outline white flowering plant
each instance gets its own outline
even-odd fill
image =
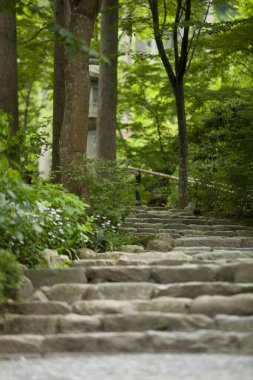
[[[114,224],[110,219],[104,216],[96,215],[93,217],[94,223],[94,229],[90,237],[88,245],[89,246],[96,251],[99,252],[111,251],[120,249],[122,245],[131,243],[131,239],[130,236],[120,230],[121,223]]]
[[[45,184],[38,180],[34,183],[30,185],[26,184],[22,179],[19,172],[11,168],[0,168],[0,247],[9,250],[15,254],[20,262],[30,267],[36,266],[40,262],[39,252],[45,248],[49,248],[55,250],[59,253],[66,254],[72,259],[76,249],[87,244],[89,237],[93,230],[93,219],[87,216],[87,211],[88,205],[76,196],[67,192],[60,185]]]

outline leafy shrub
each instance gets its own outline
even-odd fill
[[[38,126],[38,125],[20,128],[14,137],[10,132],[9,124],[11,118],[0,110],[0,153],[5,156],[5,164],[7,160],[12,166],[19,169],[22,174],[22,177],[30,181],[34,173],[38,176],[38,160],[42,153],[48,150],[50,144],[48,142],[49,136],[48,129],[49,121],[46,120]],[[3,163],[4,158],[0,157]]]
[[[9,168],[4,171],[0,169],[0,225],[1,247],[8,249],[14,253],[19,261],[31,267],[36,266],[39,261],[39,252],[45,248],[55,249],[60,253],[68,254],[70,257],[76,248],[83,246],[88,240],[88,235],[92,230],[92,220],[86,216],[87,205],[81,201],[78,197],[65,191],[61,186],[40,183],[39,181],[31,185],[24,183],[19,172]]]
[[[98,214],[94,219],[94,230],[91,235],[89,241],[88,246],[95,250],[97,252],[111,251],[120,249],[122,245],[131,243],[131,237],[125,233],[119,230],[121,224],[113,225],[111,221],[105,217],[100,217]]]
[[[15,298],[17,288],[18,288],[21,278],[22,270],[20,265],[17,261],[15,256],[11,253],[6,250],[0,249],[0,304],[4,303],[8,298]]]
[[[253,178],[252,174],[253,170],[253,124],[252,120],[253,108],[253,104],[244,102],[239,100],[232,100],[219,106],[212,108],[209,116],[204,122],[205,128],[200,131],[195,133],[195,143],[196,145],[193,160],[193,171],[194,177],[200,179],[192,190],[192,195],[197,205],[206,209],[222,212],[226,214],[242,215],[253,212]]]
[[[76,179],[86,186],[86,194],[84,194],[84,199],[90,206],[89,212],[93,215],[99,215],[101,219],[104,217],[110,220],[113,226],[118,224],[116,223],[121,223],[128,214],[135,203],[135,175],[129,171],[125,162],[121,161],[110,161],[102,159],[85,159],[80,165],[71,167],[71,173],[69,173],[69,180]]]
[[[92,219],[87,216],[87,205],[76,196],[65,191],[60,185],[44,184],[40,178],[31,177],[32,183],[28,184],[23,180],[20,171],[12,168],[14,164],[11,160],[12,152],[14,146],[13,141],[9,133],[8,118],[6,115],[0,114],[0,137],[3,137],[0,141],[0,224],[1,248],[4,248],[14,253],[19,261],[24,264],[31,267],[35,266],[40,262],[39,252],[44,249],[48,248],[56,250],[60,253],[68,254],[71,258],[76,248],[79,248],[87,243],[89,233],[92,232]]]

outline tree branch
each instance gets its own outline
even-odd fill
[[[164,31],[166,26],[167,16],[167,7],[166,0],[163,0],[164,12],[163,24],[161,30],[162,35],[164,35]]]
[[[191,65],[192,60],[197,46],[202,27],[203,27],[209,13],[210,8],[212,3],[212,0],[209,0],[208,4],[207,9],[202,22],[199,28],[194,30],[193,36],[192,36],[189,47],[188,52],[189,55],[190,49],[191,49],[194,38],[195,31],[198,30],[196,38],[196,41],[193,48],[192,49],[191,55],[186,68],[185,71],[186,72],[188,71]]]
[[[175,66],[175,72],[179,71],[178,70],[179,59],[178,40],[178,24],[180,20],[182,8],[182,0],[179,0],[178,2],[173,29],[173,36],[174,48]]]
[[[187,61],[188,53],[189,32],[190,27],[189,25],[185,25],[184,27],[184,31],[183,36],[181,48],[181,54],[179,62],[179,68],[177,72],[177,77],[178,79],[182,79],[183,75],[185,74]],[[191,0],[186,0],[185,3],[185,22],[189,22],[191,17]]]
[[[173,69],[169,60],[166,54],[159,27],[159,22],[158,7],[157,0],[148,0],[150,8],[152,15],[153,25],[154,35],[159,53],[161,59],[168,76],[173,89],[174,90],[175,89],[175,85],[176,77],[173,71]]]

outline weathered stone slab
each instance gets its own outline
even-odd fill
[[[212,247],[204,246],[184,246],[174,246],[173,251],[176,252],[182,252],[188,255],[194,255],[197,253],[210,252],[213,250]],[[176,239],[175,241],[177,241]]]
[[[186,224],[180,223],[168,223],[170,224],[165,224],[164,227],[164,229],[173,229],[177,231],[184,230],[188,229],[189,228]]]
[[[209,232],[213,229],[212,228],[210,225],[206,224],[201,224],[203,225],[199,224],[189,224],[189,228],[192,230],[197,230],[205,232]]]
[[[240,237],[253,237],[253,230],[248,230],[240,229],[242,230],[237,230],[235,231],[237,236]]]
[[[132,253],[137,253],[142,252],[144,251],[144,247],[140,245],[132,245],[128,244],[130,245],[124,245],[121,247],[121,251],[123,252]]]
[[[144,228],[139,228],[137,229],[137,233],[142,233],[146,234],[149,233],[156,234],[158,230],[155,228],[151,227],[147,228],[148,227]]]
[[[209,224],[214,226],[215,225],[231,225],[231,221],[228,219],[224,219],[212,218],[214,219],[209,219]]]
[[[144,352],[146,337],[145,333],[132,332],[122,333],[116,333],[112,332],[108,333],[99,332],[101,333],[65,334],[60,334],[56,336],[46,336],[42,348],[44,353],[63,352],[89,352],[87,353],[98,352],[114,353],[123,352]]]
[[[55,284],[64,283],[85,283],[87,280],[83,269],[79,268],[62,268],[60,269],[29,269],[25,271],[25,276],[30,279],[34,287],[38,288],[42,286],[50,286]]]
[[[98,257],[98,253],[93,250],[86,247],[82,247],[84,248],[80,248],[77,252],[77,255],[80,260],[87,259],[96,259]]]
[[[234,277],[234,281],[244,283],[242,282],[248,283],[253,282],[253,263],[247,263],[243,264],[243,263],[239,265],[238,264]]]
[[[148,312],[143,313],[137,313],[122,315],[106,315],[103,319],[103,327],[104,331],[141,331],[150,330],[173,331],[193,331],[197,329],[203,329],[209,328],[212,324],[212,319],[206,316],[202,315],[190,315],[175,313],[167,314],[169,313]]]
[[[188,298],[159,297],[154,299],[148,300],[132,300],[128,301],[106,300],[78,301],[73,304],[73,311],[77,313],[86,315],[99,314],[128,314],[138,312],[149,312],[172,313],[188,313],[189,309],[189,306],[192,302],[192,300]]]
[[[248,283],[253,282],[253,261],[249,262],[249,261],[245,263],[238,262],[224,265],[218,270],[217,275],[217,280],[229,281],[230,282]]]
[[[48,300],[53,301],[60,301],[72,304],[75,301],[83,299],[87,293],[90,285],[74,284],[58,284],[51,287],[42,287],[41,289],[48,299]]]
[[[108,300],[92,300],[78,301],[74,302],[73,307],[73,311],[76,313],[84,315],[103,314],[107,313],[109,314],[129,312],[133,312],[135,310],[132,306],[132,302],[130,301],[110,300],[106,299]]]
[[[104,352],[108,353],[129,352],[209,352],[216,352],[249,354],[253,352],[253,334],[249,334],[234,332],[219,332],[207,330],[201,330],[196,332],[164,332],[152,331],[148,332],[104,333],[62,334],[55,336],[46,336],[42,346],[43,353],[76,352]]]
[[[116,259],[115,260],[105,259],[83,259],[81,260],[77,260],[73,261],[72,266],[75,267],[82,267],[99,266],[111,266],[115,265]]]
[[[248,332],[252,333],[253,331],[253,316],[245,316],[225,315],[216,315],[214,319],[214,327],[216,330],[219,329],[226,331],[235,331]]]
[[[67,315],[59,318],[58,332],[61,333],[74,333],[93,332],[101,330],[101,318],[98,316],[86,316],[73,314],[69,314]]]
[[[151,277],[155,282],[160,283],[166,283],[185,282],[200,281],[202,282],[207,281],[212,281],[215,279],[218,268],[216,265],[208,265],[210,266],[205,265],[199,266],[201,265],[188,264],[190,265],[185,265],[169,267],[155,267],[151,269]]]
[[[150,299],[153,292],[157,285],[148,283],[116,283],[112,284],[105,283],[101,284],[91,285],[83,298],[88,300],[97,299],[109,299],[122,300],[145,299]]]
[[[234,259],[234,260],[242,258],[253,258],[253,252],[240,251],[226,250],[220,250],[218,251],[208,252],[204,252],[198,253],[194,255],[194,259],[207,260],[227,259]]]
[[[25,276],[23,276],[21,282],[17,291],[17,298],[22,299],[26,299],[30,297],[33,293],[34,292],[34,288],[32,283],[30,279]]]
[[[146,266],[145,267],[141,266],[127,266],[129,267],[123,266],[116,266],[112,267],[88,267],[86,270],[86,274],[89,281],[95,283],[108,281],[109,282],[142,282],[149,281],[150,277],[150,268]]]
[[[181,222],[187,225],[193,225],[197,226],[196,225],[200,226],[204,225],[208,225],[209,223],[208,219],[204,218],[193,217],[191,218],[183,218],[182,217]]]
[[[164,333],[158,332],[148,332],[152,349],[156,352],[198,352],[208,352],[233,353],[248,354],[253,352],[253,334],[249,334],[232,332],[221,332],[202,330],[188,333],[178,332],[171,333],[165,332]]]
[[[171,251],[172,247],[172,242],[170,243],[162,240],[156,239],[151,239],[147,244],[147,249],[154,250],[154,251],[167,252]]]
[[[202,236],[204,235],[204,231],[202,230],[193,229],[189,229],[187,230],[181,230],[180,232],[182,236]]]
[[[246,237],[244,238],[245,237],[241,238],[241,247],[244,248],[253,248],[253,238]]]
[[[27,335],[12,335],[14,336],[8,335],[0,335],[0,354],[13,354],[18,353],[22,354],[35,353],[39,353],[41,350],[42,343],[44,339],[44,337],[42,336],[29,334]]]
[[[66,314],[71,312],[71,308],[70,307],[67,303],[63,302],[49,302],[51,301],[43,302],[39,302],[33,301],[35,302],[26,302],[19,304],[16,305],[15,308],[16,311],[22,314],[38,315],[59,314]]]
[[[213,236],[233,237],[237,236],[235,232],[233,231],[222,231],[216,230],[218,231],[214,231],[210,234]]]
[[[225,282],[191,282],[187,283],[178,283],[166,285],[161,286],[156,288],[153,293],[153,297],[169,296],[172,297],[181,297],[194,298],[198,297],[202,295],[222,295],[226,296],[235,295],[241,293],[248,293],[253,292],[253,284],[232,284]]]
[[[42,291],[38,289],[34,293],[31,297],[29,297],[28,301],[33,302],[47,302],[48,300],[47,296]]]
[[[227,297],[216,295],[211,296],[209,295],[204,295],[197,298],[193,300],[193,302],[190,307],[191,312],[195,313],[206,314],[212,316],[219,314],[223,314],[240,315],[245,316],[253,314],[253,294],[239,294]]]
[[[57,332],[58,316],[26,315],[25,316],[21,315],[7,314],[5,318],[4,328],[7,333],[12,334],[38,334],[42,335],[47,334],[53,334]]]
[[[148,241],[154,239],[156,234],[154,233],[136,233],[136,232],[132,234],[132,238],[134,243],[139,244],[146,246]]]
[[[174,241],[175,247],[195,247],[199,246],[201,247],[205,246],[214,247],[235,247],[239,248],[243,246],[249,246],[250,242],[247,238],[235,238],[209,237],[211,236],[207,237],[186,237],[177,239]],[[253,245],[253,240],[252,242],[252,247]]]

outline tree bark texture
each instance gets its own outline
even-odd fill
[[[53,182],[60,182],[60,160],[59,143],[61,130],[63,122],[64,109],[65,103],[65,77],[64,73],[65,61],[65,49],[64,45],[58,42],[57,38],[55,38],[54,49],[54,83],[53,106],[53,135],[52,158],[52,164]],[[68,0],[55,0],[55,7],[54,11],[55,15],[55,24],[67,29],[68,27]]]
[[[188,201],[188,147],[187,128],[186,121],[185,104],[184,85],[183,80],[176,82],[175,90],[175,94],[177,115],[178,124],[179,140],[179,204],[181,208],[187,207]]]
[[[102,6],[101,27],[100,53],[106,56],[110,59],[110,64],[106,63],[101,63],[100,66],[99,79],[98,102],[97,133],[97,157],[112,160],[116,160],[116,128],[117,122],[116,118],[117,108],[117,69],[118,47],[118,0],[103,0]]]
[[[71,164],[79,165],[81,157],[85,156],[86,152],[88,129],[89,95],[90,89],[89,66],[89,55],[84,55],[78,54],[74,57],[68,56],[65,68],[65,105],[63,122],[60,139],[60,158],[62,182],[67,189],[79,195],[83,192],[81,185],[72,178],[69,178],[69,173],[71,169]],[[79,38],[84,40],[89,47],[95,22],[100,4],[100,0],[70,0],[71,14],[69,30]]]
[[[16,134],[19,128],[18,99],[18,85],[17,62],[17,49],[16,26],[16,17],[14,7],[13,10],[4,11],[0,13],[0,109],[12,116],[11,127],[11,134]],[[0,5],[2,5],[1,0]]]

